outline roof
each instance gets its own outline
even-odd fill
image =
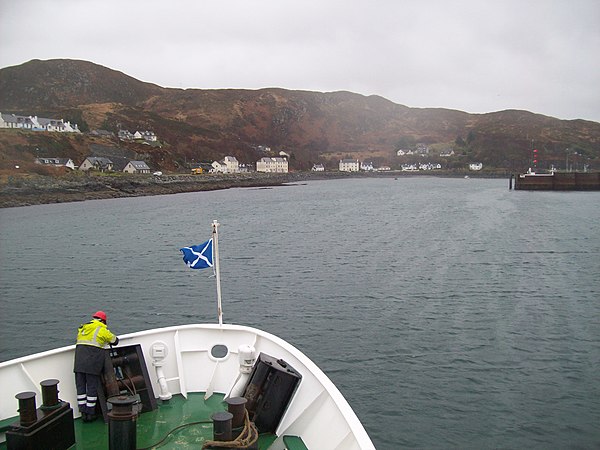
[[[68,158],[44,157],[40,157],[35,159],[41,164],[52,164],[56,165],[57,164],[64,165],[68,163],[68,162],[72,160]]]
[[[110,159],[103,157],[97,157],[91,156],[86,158],[90,163],[95,164],[93,163],[104,164],[113,164],[113,163]]]
[[[137,170],[150,170],[150,167],[143,161],[129,161],[129,165],[130,164]]]
[[[288,161],[284,158],[280,157],[263,157],[259,160],[262,162],[284,162]]]

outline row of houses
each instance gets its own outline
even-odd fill
[[[275,173],[288,173],[289,169],[289,164],[287,159],[282,157],[263,157],[256,162],[256,172]],[[222,160],[213,162],[210,171],[214,173],[235,173],[246,172],[250,169],[245,165],[241,165],[235,157],[231,156],[227,156]],[[193,168],[192,171],[198,174],[198,168]]]
[[[417,164],[401,164],[401,171],[418,171],[439,170],[442,168],[441,164],[437,163],[421,163]],[[484,164],[480,163],[469,163],[469,170],[473,171],[477,171],[482,170]]]
[[[157,137],[154,132],[150,131],[136,131],[133,133],[127,130],[121,129],[118,133],[118,138],[123,141],[138,141],[140,140],[148,142],[157,142]]]
[[[129,160],[121,167],[124,164],[116,164],[110,159],[106,157],[90,157],[92,156],[86,158],[78,168],[79,170],[84,171],[93,170],[103,172],[109,172],[117,170],[128,173],[137,173],[142,174],[151,172],[150,167],[143,161]],[[61,167],[66,167],[74,170],[77,168],[72,159],[66,158],[43,157],[41,158],[36,158],[35,163],[48,166]]]
[[[427,163],[421,163],[419,164],[402,164],[401,166],[401,170],[404,171],[421,171],[434,170],[438,170],[442,168],[441,164]]]
[[[62,119],[46,118],[34,116],[23,116],[11,114],[0,113],[0,128],[8,128],[35,131],[60,132],[79,133],[80,131],[77,124],[71,123]]]
[[[387,171],[392,170],[387,166],[376,168],[375,169],[372,162],[362,162],[357,159],[342,159],[339,163],[339,171],[353,172],[364,171]],[[401,164],[401,171],[416,171],[439,170],[443,167],[438,163],[415,163],[411,164]],[[469,164],[469,170],[476,171],[482,170],[483,164],[478,162]]]
[[[388,171],[392,169],[388,166],[374,167],[373,163],[368,161],[364,161],[362,162],[357,159],[342,159],[339,163],[339,171],[351,172],[366,171]]]
[[[416,149],[401,149],[397,150],[397,156],[425,155],[429,155],[430,151],[429,147],[425,146],[425,144],[418,144]],[[440,152],[439,156],[444,158],[454,156],[455,154],[454,149],[447,149]]]
[[[425,155],[429,154],[430,149],[429,148],[426,144],[420,143],[416,145],[415,149],[401,149],[397,150],[397,156],[412,155],[416,154]]]

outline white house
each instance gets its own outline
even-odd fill
[[[75,169],[74,161],[69,158],[62,158],[44,157],[36,158],[35,163],[43,165],[49,165],[57,167],[67,167],[73,170]]]
[[[401,170],[404,171],[417,171],[418,169],[418,168],[416,164],[402,164],[401,166]]]
[[[102,172],[107,171],[113,171],[113,163],[110,159],[103,157],[87,157],[80,166],[79,170],[85,171],[90,170],[97,170]]]
[[[226,156],[223,160],[219,161],[214,161],[212,164],[213,169],[212,170],[213,172],[226,173],[239,173],[239,162],[235,157],[231,156]]]
[[[478,171],[482,169],[482,163],[470,163],[469,165],[469,169],[474,171]]]
[[[221,161],[214,161],[211,165],[212,167],[211,172],[216,173],[226,173],[227,168],[226,165],[223,160]]]
[[[150,173],[151,170],[149,166],[143,161],[129,161],[123,170],[123,172],[132,173]]]
[[[317,172],[324,172],[325,170],[324,166],[321,164],[314,164],[311,170]]]
[[[288,173],[289,168],[287,159],[279,157],[262,157],[256,164],[256,171],[259,172],[282,173]]]
[[[77,124],[72,124],[68,121],[66,122],[62,119],[39,118],[36,116],[20,116],[13,114],[6,114],[0,113],[0,128],[14,128],[37,131],[60,132],[73,132],[80,133]]]
[[[134,139],[132,138],[134,138],[132,133],[127,130],[124,130],[122,129],[118,131],[118,138],[121,140],[129,141]]]
[[[149,142],[153,142],[157,141],[157,137],[153,132],[149,131],[145,131],[141,133],[144,140]]]
[[[342,171],[352,172],[355,171],[359,171],[360,165],[359,160],[351,159],[344,159],[339,161],[339,170]]]
[[[367,171],[373,171],[374,169],[373,163],[371,162],[362,161],[360,165],[360,170]]]
[[[229,173],[238,173],[239,171],[239,163],[237,159],[235,157],[231,156],[226,156],[224,159],[225,164]]]

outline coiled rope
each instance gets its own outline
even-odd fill
[[[259,434],[257,429],[254,423],[250,421],[248,411],[245,410],[244,428],[243,429],[237,438],[231,441],[215,441],[211,440],[204,443],[202,447],[203,450],[212,447],[241,448],[249,447],[258,440]]]

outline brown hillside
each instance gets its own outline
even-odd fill
[[[261,145],[270,147],[276,152],[283,150],[292,154],[291,169],[306,170],[315,162],[323,162],[332,169],[340,157],[357,157],[396,167],[405,161],[395,155],[398,148],[414,148],[417,143],[425,143],[434,149],[427,158],[441,161],[448,167],[463,167],[467,162],[480,161],[487,167],[513,171],[525,169],[529,164],[532,147],[540,148],[544,164],[562,167],[567,153],[577,152],[579,158],[591,167],[600,168],[600,123],[581,120],[567,121],[523,111],[510,110],[486,114],[472,114],[446,109],[418,109],[396,104],[378,96],[364,96],[348,92],[326,93],[278,89],[236,90],[168,89],[139,81],[122,73],[85,61],[60,60],[34,61],[0,70],[0,112],[59,117],[77,122],[82,130],[104,129],[116,132],[121,129],[154,131],[163,143],[160,147],[133,148],[115,140],[110,145],[127,147],[156,167],[184,171],[188,162],[217,159],[229,154],[244,162],[253,162],[262,155],[256,148]],[[53,149],[55,137],[43,137],[22,136],[13,141],[6,137],[0,139],[0,152],[14,156],[14,148],[39,149],[39,139],[49,139],[48,148]],[[63,147],[79,158],[85,155],[92,141],[87,135]],[[438,149],[454,148],[455,157],[440,160]]]

